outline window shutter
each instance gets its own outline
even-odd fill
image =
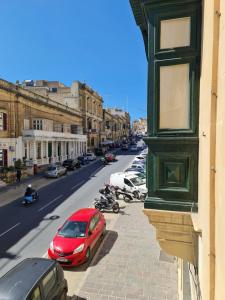
[[[3,113],[3,130],[7,130],[7,114],[5,113]]]

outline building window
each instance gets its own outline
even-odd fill
[[[37,159],[41,159],[41,142],[38,142],[37,145]]]
[[[0,112],[0,131],[4,131],[7,130],[7,115],[6,113]]]
[[[159,125],[160,129],[190,129],[190,79],[190,75],[189,64],[178,64],[180,65],[160,66],[160,92],[159,115]]]
[[[24,156],[26,160],[28,156],[28,151],[27,142],[25,142],[24,145]]]
[[[30,129],[30,123],[29,119],[24,119],[24,130],[26,130]]]
[[[36,130],[42,130],[43,126],[42,121],[41,119],[34,119],[33,122],[33,129]]]
[[[191,32],[191,17],[185,17],[183,18],[179,18],[164,20],[163,19],[160,23],[161,30],[160,33],[160,49],[166,49],[170,48],[183,47],[190,46]]]
[[[0,149],[0,166],[7,166],[8,157],[7,152],[7,150],[5,149]]]

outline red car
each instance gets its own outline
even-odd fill
[[[106,154],[105,155],[105,159],[109,162],[115,161],[115,155],[112,153],[108,153]]]
[[[69,217],[62,227],[58,231],[58,232],[51,243],[48,251],[48,255],[50,259],[56,260],[63,266],[75,266],[83,263],[89,260],[91,251],[99,239],[99,238],[103,237],[106,227],[106,222],[103,214],[97,210],[93,208],[84,208],[79,210]]]

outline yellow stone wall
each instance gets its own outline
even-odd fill
[[[214,0],[205,0],[203,8],[203,28],[202,51],[202,62],[200,86],[200,108],[199,131],[199,212],[199,226],[202,231],[202,237],[199,238],[199,276],[202,299],[207,300],[216,300],[225,299],[225,287],[224,283],[225,275],[225,241],[224,236],[225,220],[224,216],[225,206],[225,187],[224,183],[225,169],[225,97],[224,73],[225,61],[225,35],[224,31],[225,25],[224,19],[225,11],[225,5],[224,1]]]

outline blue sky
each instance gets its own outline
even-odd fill
[[[104,98],[104,107],[119,107],[130,112],[132,119],[146,116],[146,102],[147,64],[142,37],[139,29],[135,22],[128,0],[23,0],[1,0],[0,7],[1,11],[0,24],[1,31],[0,62],[0,77],[12,82],[17,80],[32,79],[58,80],[69,86],[73,80],[84,81],[100,94]]]

